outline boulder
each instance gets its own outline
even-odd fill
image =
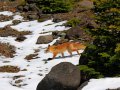
[[[45,36],[40,36],[37,41],[36,44],[45,44],[49,43],[53,41],[53,36],[51,35],[47,35]]]
[[[15,25],[19,24],[20,23],[22,22],[19,20],[14,20],[11,22]]]
[[[39,18],[36,14],[31,14],[27,16],[27,19],[31,20],[35,20]]]
[[[78,67],[68,62],[63,62],[53,67],[49,73],[49,74],[46,75],[43,79],[38,85],[36,90],[77,90],[78,86],[79,88],[81,76],[80,75],[80,70],[77,68]]]
[[[82,42],[91,42],[93,40],[91,36],[90,35],[86,33],[84,29],[79,27],[74,27],[70,29],[66,32],[65,40],[66,39]]]
[[[25,40],[27,38],[21,35],[19,36],[15,39],[15,40],[19,42],[21,42]]]
[[[85,34],[86,34],[84,30],[83,30],[79,27],[73,27],[75,28],[70,28],[72,29],[68,30],[66,34],[68,34],[65,36],[69,39],[77,38],[78,39],[80,37],[85,36]]]

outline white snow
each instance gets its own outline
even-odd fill
[[[13,15],[13,20],[23,20],[23,17],[19,15],[15,15],[14,17]]]
[[[7,25],[12,24],[12,20],[8,21],[2,22],[0,22],[0,28],[2,28],[6,26]]]
[[[109,88],[110,89],[118,89],[116,88],[120,87],[120,78],[104,78],[100,79],[91,79],[87,86],[86,86],[81,90],[105,90]]]
[[[19,20],[24,21],[24,22],[20,23],[21,24],[10,26],[13,28],[19,31],[31,31],[32,33],[31,35],[27,35],[24,37],[28,38],[24,41],[23,42],[19,42],[15,41],[15,37],[10,37],[12,36],[6,37],[0,37],[0,42],[9,43],[12,45],[14,45],[16,48],[16,52],[15,57],[11,58],[7,58],[3,56],[0,56],[0,66],[8,65],[12,65],[20,67],[21,70],[26,69],[28,70],[26,71],[21,71],[17,73],[0,73],[0,90],[36,90],[36,88],[39,82],[43,79],[46,74],[48,74],[52,67],[61,62],[70,62],[74,64],[75,65],[77,65],[79,62],[80,55],[76,55],[78,54],[75,52],[73,52],[73,56],[72,57],[67,53],[69,52],[65,52],[65,56],[63,59],[60,54],[53,60],[49,61],[48,60],[46,64],[45,61],[45,60],[52,57],[52,53],[45,53],[45,49],[47,48],[48,44],[38,44],[37,46],[36,42],[39,36],[51,34],[52,31],[61,31],[70,29],[63,26],[61,25],[67,21],[64,21],[57,23],[52,22],[52,20],[53,19],[42,22],[38,22],[37,20],[31,21],[26,21],[26,22],[22,19],[24,18],[19,15],[20,14],[16,15],[18,14],[14,15],[13,14],[14,20]],[[23,59],[27,56],[25,55],[34,54],[35,49],[39,49],[38,55],[36,59],[32,59],[29,63],[26,59]],[[87,88],[83,90],[98,90],[100,89],[93,89],[97,87],[96,86],[92,84],[92,87],[91,84],[85,87]],[[12,19],[11,21],[1,22],[0,23],[0,27],[3,27],[9,24],[12,24]],[[12,79],[12,78],[17,75],[22,75],[25,77],[21,77],[15,80]],[[14,84],[19,85],[19,84],[24,85],[21,87],[12,86],[13,83]],[[96,82],[99,82],[101,79],[92,80],[91,81],[97,84]],[[103,80],[102,78],[103,82],[101,81],[103,86],[106,87],[103,85],[110,85],[108,84],[104,84],[107,79]],[[16,80],[22,80],[24,81],[18,84],[15,83]],[[55,43],[55,41],[59,39],[60,38],[58,38],[49,43],[51,45]],[[2,14],[6,15],[4,14],[10,15],[10,12],[9,14],[6,12],[2,12]],[[112,85],[117,87],[116,83],[111,83],[114,84]],[[115,79],[116,82],[117,80],[119,85],[119,79]],[[114,80],[109,79],[109,81],[115,82],[114,81]],[[90,87],[92,89],[87,89]],[[82,50],[79,51],[82,53]],[[103,89],[105,88],[101,89],[100,90],[105,90]],[[6,63],[3,61],[7,61]],[[101,87],[100,85],[97,86]],[[12,13],[11,14],[12,16]]]
[[[9,11],[2,11],[4,12],[0,12],[0,15],[4,15],[11,16],[13,15],[13,13]]]
[[[2,11],[4,12],[0,12],[0,15],[4,15],[11,16],[13,15],[13,18],[14,19],[9,21],[0,22],[0,28],[2,28],[6,26],[7,25],[11,25],[13,20],[21,20],[19,21],[24,21],[22,16],[19,15],[19,13],[15,13],[17,14],[15,15],[12,14],[14,13],[7,11]]]

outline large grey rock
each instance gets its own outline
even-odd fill
[[[91,42],[92,40],[91,36],[85,32],[86,31],[82,29],[84,28],[76,27],[72,27],[74,28],[69,29],[66,33],[65,39],[73,40],[77,42],[77,41],[82,42]]]
[[[83,29],[79,27],[75,27],[70,29],[69,29],[66,34],[68,34],[65,36],[69,39],[71,39],[75,38],[76,39],[86,36],[86,34],[84,30],[81,30]]]
[[[36,44],[45,44],[49,43],[53,41],[53,36],[51,35],[47,35],[45,36],[40,36],[38,39]]]
[[[27,19],[32,20],[38,19],[39,17],[38,18],[37,14],[29,14],[27,17]]]
[[[70,63],[66,62],[63,62],[55,66],[51,69],[50,73],[46,75],[42,81],[38,84],[37,89],[38,90],[77,90],[78,86],[79,88],[81,76],[80,75],[80,70],[77,68],[78,67]]]

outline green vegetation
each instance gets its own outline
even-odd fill
[[[84,65],[80,65],[79,67],[82,73],[86,75],[85,76],[86,79],[95,78],[104,77],[99,73],[101,72],[96,72],[95,69],[91,68],[87,67],[89,66]]]
[[[26,0],[19,0],[19,5],[25,5],[26,4]]]
[[[80,24],[80,20],[76,18],[72,18],[72,19],[68,21],[65,25],[66,26],[75,27]]]
[[[41,10],[42,8],[43,13],[47,13],[45,14],[50,13],[63,13],[67,12],[71,10],[73,6],[73,3],[77,1],[78,0],[37,0],[37,5]]]
[[[82,69],[82,72],[89,78],[94,78],[95,76],[91,74],[97,73],[96,75],[97,78],[102,76],[107,77],[109,77],[120,76],[120,41],[120,0],[95,0],[94,2],[95,8],[94,6],[94,11],[96,15],[96,24],[97,22],[100,27],[99,27],[96,29],[89,30],[91,34],[94,38],[92,44],[88,45],[88,46],[85,50],[80,59],[79,65],[80,63],[80,68],[83,68],[83,64],[85,68],[86,66],[87,68]],[[86,72],[86,70],[90,70],[90,68],[92,72],[90,74],[92,75],[88,77],[88,72]]]

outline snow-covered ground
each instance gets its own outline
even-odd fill
[[[58,55],[54,60],[48,61],[46,64],[45,60],[52,57],[52,54],[50,53],[44,53],[45,49],[47,48],[48,44],[38,44],[37,46],[36,42],[39,36],[48,35],[53,33],[50,32],[58,30],[59,31],[67,30],[70,28],[67,28],[64,26],[61,25],[67,21],[64,21],[57,23],[52,22],[52,20],[53,19],[42,22],[38,22],[37,20],[31,21],[26,21],[26,23],[20,15],[14,14],[10,12],[4,11],[6,12],[0,12],[0,14],[11,16],[9,15],[13,15],[15,21],[16,20],[20,20],[25,22],[23,22],[17,25],[11,26],[12,28],[17,30],[20,31],[30,31],[33,33],[30,35],[26,35],[27,39],[25,41],[21,42],[17,42],[14,37],[0,37],[0,42],[10,43],[10,44],[15,46],[16,48],[16,53],[14,58],[5,58],[4,56],[0,56],[0,66],[8,65],[12,65],[20,67],[21,70],[26,69],[28,70],[26,71],[21,71],[17,73],[0,73],[0,90],[36,90],[37,85],[51,69],[52,67],[61,62],[70,62],[76,65],[78,64],[80,56],[75,52],[72,53],[74,54],[71,58],[68,53],[69,52],[65,52],[65,58],[62,58],[61,55]],[[110,86],[110,88],[119,87],[120,87],[120,78],[108,78],[106,79],[92,79],[90,82],[83,90],[104,90],[108,88],[109,88],[109,84]],[[39,49],[38,56],[39,58],[34,59],[29,62],[25,59],[24,59],[27,55],[32,54],[34,54],[35,49]],[[18,84],[24,85],[21,87],[11,86],[16,83],[14,82],[17,80],[12,80],[13,76],[17,76],[18,75],[22,75],[25,76],[17,79],[18,80],[22,80],[24,81]],[[12,24],[12,20],[4,22],[0,22],[0,27],[3,27],[9,24]],[[57,39],[56,39],[49,43],[50,45],[54,44]],[[6,63],[3,62],[6,61],[10,61]],[[82,52],[82,51],[83,50],[79,51]],[[104,88],[101,88],[102,87]]]

